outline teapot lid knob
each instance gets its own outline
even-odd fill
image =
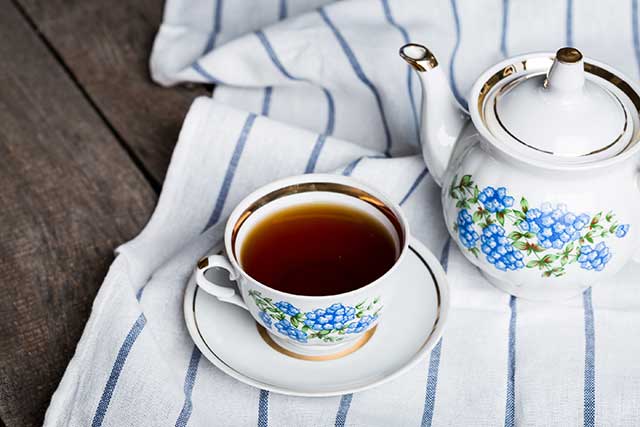
[[[584,86],[585,81],[584,70],[583,55],[578,49],[570,47],[565,47],[558,50],[554,61],[547,75],[544,87],[550,90],[564,92],[563,96],[567,96],[569,92],[579,93]]]

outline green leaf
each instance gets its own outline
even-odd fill
[[[323,337],[331,333],[333,331],[331,330],[321,330],[323,331],[319,331],[318,334],[319,337]]]
[[[358,311],[359,310],[365,305],[366,301],[362,301],[362,302],[356,305],[355,307]]]
[[[519,250],[526,250],[530,247],[529,246],[526,242],[522,241],[517,241],[513,243],[513,247]]]
[[[525,238],[530,239],[536,236],[535,235],[535,234],[531,232],[526,232],[524,235]]]
[[[527,268],[531,268],[536,267],[539,265],[539,261],[537,260],[531,260],[533,261],[529,261],[526,265]]]
[[[520,203],[520,205],[522,209],[523,213],[527,214],[525,213],[527,212],[529,207],[528,202],[524,197],[522,197]]]
[[[546,264],[550,264],[556,260],[558,259],[558,257],[557,255],[547,254],[541,259],[542,263]]]
[[[365,310],[367,311],[371,310],[372,306],[372,304],[369,304],[366,308]]]
[[[473,213],[472,220],[475,224],[476,223],[482,219],[483,215],[482,211],[479,210]]]
[[[474,192],[473,199],[477,202],[479,194],[479,189],[477,185],[475,186],[474,187]]]
[[[571,242],[566,246],[565,251],[566,254],[570,253],[574,248],[574,242]]]
[[[561,265],[563,266],[567,264],[569,259],[568,260],[568,256],[563,256],[561,259]]]
[[[512,240],[518,240],[524,236],[523,234],[517,231],[513,231],[507,236]]]
[[[468,248],[468,249],[477,259],[479,256],[479,252],[480,252],[478,248],[476,247],[472,247],[474,248]]]
[[[513,213],[522,220],[525,220],[526,218],[526,214],[518,210],[513,210]]]
[[[589,242],[593,244],[594,242],[590,232],[585,235],[585,239]]]
[[[500,225],[504,226],[504,218],[505,216],[503,212],[498,212],[496,215],[496,217]]]
[[[356,313],[356,317],[359,318],[361,318],[363,315],[364,314],[363,311],[359,311]]]
[[[297,318],[295,317],[291,317],[290,320],[291,324],[296,328],[298,328],[300,324]]]
[[[279,313],[274,316],[279,320],[284,320],[286,316],[285,317],[284,313]]]
[[[591,221],[591,224],[592,226],[598,223],[602,215],[602,212],[601,212],[596,215],[595,215]]]
[[[612,221],[615,216],[615,214],[611,211],[610,211],[606,214],[605,218],[607,222],[612,222]]]
[[[457,209],[463,208],[465,203],[464,200],[459,200],[456,204],[456,208],[459,208]]]
[[[617,230],[618,224],[616,224],[612,225],[609,229],[609,232],[613,233]]]
[[[305,317],[304,313],[301,312],[299,313],[294,317],[300,321],[304,320],[305,318]]]
[[[312,329],[307,326],[307,325],[303,325],[302,327],[302,331],[306,333],[307,333]]]
[[[373,300],[373,304],[377,304],[380,300],[380,297],[375,297],[374,302]]]
[[[472,182],[471,177],[471,175],[464,175],[461,180],[460,185],[460,186],[465,187],[466,187],[470,186]]]
[[[536,252],[544,252],[545,250],[545,249],[536,244],[531,244],[530,246],[533,251]]]

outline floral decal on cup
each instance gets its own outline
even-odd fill
[[[258,291],[250,290],[249,294],[260,311],[259,316],[265,327],[302,343],[306,343],[310,340],[320,340],[326,342],[338,342],[344,340],[344,335],[364,332],[378,317],[382,307],[379,297],[374,298],[370,303],[365,300],[354,306],[349,306],[337,303],[325,308],[320,308],[304,313],[288,302],[280,301],[274,303],[271,298],[265,297]]]
[[[449,190],[449,196],[455,200],[458,212],[454,228],[461,244],[477,258],[483,255],[488,262],[500,271],[513,271],[525,268],[536,268],[542,271],[543,277],[558,277],[564,275],[568,266],[575,263],[585,270],[602,271],[613,255],[604,241],[611,237],[624,238],[629,230],[630,224],[619,224],[613,212],[592,215],[568,211],[566,205],[545,203],[538,207],[531,208],[525,196],[520,199],[519,206],[515,206],[515,198],[508,194],[505,187],[496,188],[488,186],[481,190],[473,181],[471,175],[464,175],[460,180],[455,176]]]

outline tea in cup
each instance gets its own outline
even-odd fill
[[[343,355],[360,347],[370,338],[401,283],[394,280],[396,270],[408,251],[409,235],[408,225],[399,207],[374,190],[349,177],[320,174],[309,174],[277,181],[259,189],[240,202],[228,219],[224,237],[225,255],[213,255],[199,260],[196,272],[198,287],[222,300],[246,309],[263,328],[261,334],[271,346],[293,356],[322,356]],[[222,268],[227,270],[231,279],[236,281],[238,290],[212,283],[204,274],[211,268]]]

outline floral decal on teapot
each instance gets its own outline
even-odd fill
[[[513,196],[509,195],[505,187],[496,188],[488,186],[481,190],[473,181],[471,175],[465,175],[460,179],[454,178],[449,190],[449,196],[455,200],[458,212],[454,228],[461,244],[477,258],[482,256],[497,269],[503,271],[513,271],[525,268],[538,268],[544,277],[558,277],[564,275],[568,266],[575,263],[585,270],[602,271],[613,255],[604,241],[611,237],[624,238],[630,228],[630,224],[619,224],[613,212],[600,212],[592,216],[587,214],[568,211],[566,205],[544,203],[539,207],[530,207],[526,198],[522,197],[517,206]]]
[[[274,303],[271,298],[263,297],[259,291],[250,289],[249,293],[260,311],[259,315],[265,327],[278,332],[283,335],[302,343],[306,343],[310,340],[319,340],[330,343],[342,341],[346,334],[354,334],[362,332],[368,329],[370,325],[378,319],[382,306],[379,296],[369,302],[365,300],[354,306],[350,306],[336,303],[326,308],[318,308],[305,313],[288,302],[280,301]]]

